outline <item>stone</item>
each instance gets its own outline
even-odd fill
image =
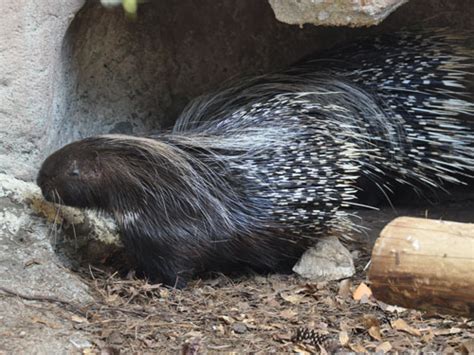
[[[3,2],[0,14],[0,81],[0,166],[0,172],[9,172],[18,177],[31,178],[34,167],[38,165],[39,151],[48,144],[51,128],[50,118],[57,115],[58,100],[64,91],[61,85],[59,78],[67,60],[62,55],[62,47],[64,34],[85,0],[62,0],[60,4],[54,0],[28,1],[7,1]]]
[[[311,280],[317,282],[337,280],[348,278],[354,275],[355,269],[351,254],[346,247],[342,245],[338,238],[334,237],[327,237],[320,240],[315,246],[307,250],[293,268],[294,272],[303,277]]]
[[[149,1],[140,4],[136,21],[128,20],[121,6],[105,9],[98,1],[68,0],[58,2],[53,0],[19,1],[7,0],[0,14],[0,171],[25,180],[32,180],[42,160],[54,150],[71,141],[93,135],[107,133],[142,133],[169,127],[190,99],[216,87],[225,80],[243,74],[254,74],[285,66],[320,47],[324,48],[334,41],[333,37],[317,35],[321,31],[316,28],[302,30],[277,22],[267,1],[202,0],[198,2],[187,0],[177,2],[173,0]],[[284,50],[275,55],[275,40]],[[336,31],[324,30],[327,34]]]
[[[292,15],[294,23],[339,24],[360,25],[367,18],[386,15],[384,11],[392,11],[402,1],[388,0],[345,1],[313,0],[259,0],[180,0],[140,1],[136,20],[132,21],[125,16],[122,6],[104,8],[99,1],[72,0],[56,1],[52,0],[22,1],[5,0],[0,13],[0,141],[0,171],[24,180],[33,180],[40,164],[47,155],[64,144],[83,137],[105,133],[139,134],[169,127],[191,99],[218,87],[223,81],[240,76],[257,74],[282,68],[306,56],[338,45],[368,31],[310,26],[302,28],[277,21],[274,16]],[[397,10],[382,24],[369,32],[392,31],[404,26],[423,24],[462,28],[474,28],[474,7],[461,0],[435,0],[428,2],[412,0]],[[353,19],[346,19],[344,11],[354,12]]]
[[[31,198],[39,194],[38,188],[34,184],[21,181],[5,174],[0,174],[0,273],[1,277],[0,302],[0,334],[3,334],[0,344],[0,352],[13,353],[60,353],[74,350],[68,336],[76,336],[80,338],[87,335],[73,328],[73,323],[69,321],[71,314],[58,307],[46,302],[39,307],[31,306],[38,301],[26,301],[10,294],[6,290],[30,296],[48,296],[83,305],[93,301],[86,284],[77,276],[64,266],[64,261],[53,249],[51,241],[55,237],[49,224],[33,212],[30,206]],[[33,323],[34,318],[43,321],[45,325]],[[44,312],[45,306],[51,307],[55,311]]]
[[[284,0],[268,0],[278,20],[290,24],[297,24],[299,25],[308,24],[330,26],[349,26],[354,27],[369,26],[378,24],[399,7],[409,0],[364,0],[344,1],[322,0],[298,0],[294,1]]]
[[[242,334],[246,332],[247,331],[247,327],[245,323],[239,322],[237,322],[232,325],[232,330],[237,334]]]

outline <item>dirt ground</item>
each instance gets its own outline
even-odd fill
[[[56,313],[75,330],[88,335],[88,342],[77,346],[84,353],[102,353],[106,354],[156,352],[180,352],[187,354],[225,352],[303,352],[343,352],[432,351],[445,353],[474,351],[474,320],[461,317],[432,314],[392,307],[365,296],[359,301],[353,300],[353,291],[363,282],[369,285],[364,268],[370,259],[370,248],[381,228],[396,215],[422,216],[469,222],[474,220],[474,197],[464,194],[453,201],[444,201],[428,208],[383,209],[379,211],[367,211],[360,213],[364,225],[372,230],[365,236],[368,242],[358,246],[354,254],[357,273],[351,280],[315,283],[290,275],[249,276],[233,279],[220,274],[205,280],[195,280],[184,290],[175,290],[148,284],[142,280],[120,278],[116,275],[90,267],[80,271],[82,278],[90,285],[96,300],[93,304],[77,305],[65,300],[37,297],[45,316],[36,320],[46,327],[55,327],[54,323],[48,322],[48,314]]]

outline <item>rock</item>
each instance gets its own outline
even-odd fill
[[[0,172],[8,172],[18,177],[30,178],[43,148],[47,147],[51,126],[50,118],[56,118],[60,112],[56,109],[63,106],[59,100],[64,91],[60,86],[63,67],[67,62],[62,55],[63,37],[74,16],[86,0],[64,0],[59,3],[53,0],[42,0],[40,1],[3,1],[0,16],[0,94],[0,120],[2,127],[0,134]]]
[[[355,272],[355,270],[351,254],[341,243],[336,237],[328,237],[322,239],[313,247],[307,250],[293,268],[293,271],[303,277],[308,278],[316,282],[336,280],[351,277]]]
[[[59,3],[53,0],[11,1],[4,3],[0,15],[0,120],[0,171],[24,179],[33,179],[40,163],[49,153],[70,141],[101,133],[139,133],[168,127],[189,100],[215,87],[225,80],[242,74],[258,73],[287,65],[314,50],[326,47],[335,39],[317,35],[318,28],[302,30],[277,22],[267,1],[220,1],[210,0],[177,2],[172,0],[140,2],[137,21],[128,21],[121,6],[106,8],[98,1],[64,0]],[[274,39],[284,50],[275,55]]]
[[[60,249],[83,263],[95,264],[113,254],[122,251],[123,247],[120,238],[118,227],[111,216],[92,210],[85,210],[52,204],[44,200],[38,187],[32,183],[27,183],[5,174],[0,174],[0,197],[18,206],[21,210],[20,215],[16,215],[14,208],[5,209],[0,215],[0,224],[3,230],[6,230],[13,234],[18,233],[21,229],[23,224],[27,225],[32,223],[31,219],[37,219],[44,223],[48,221],[48,235],[52,230],[61,234],[52,240],[54,246]]]
[[[232,325],[232,329],[235,333],[240,334],[242,334],[246,332],[247,330],[247,325],[241,322],[237,322]]]
[[[265,0],[140,1],[136,21],[127,20],[122,6],[104,7],[100,1],[70,0],[57,1],[51,0],[21,1],[6,0],[0,13],[0,82],[0,171],[25,180],[32,180],[42,159],[57,148],[73,140],[100,133],[138,133],[169,127],[189,100],[214,88],[229,78],[272,71],[286,66],[312,53],[336,46],[362,33],[345,29],[290,26],[275,19],[275,14],[282,21],[297,23],[366,25],[379,21],[404,1],[398,0],[337,1],[321,0],[271,0],[271,5]],[[422,23],[471,28],[474,22],[474,8],[459,0],[433,0],[428,2],[412,1],[391,16],[389,31],[405,26]],[[104,4],[118,3],[118,0],[102,0]],[[375,32],[388,30],[380,27]]]
[[[383,0],[349,1],[317,0],[268,0],[278,20],[290,24],[295,24],[302,25],[306,23],[317,25],[332,26],[348,26],[355,27],[376,25],[386,18],[387,16],[400,6],[409,0]]]
[[[64,267],[62,259],[54,252],[51,242],[51,225],[34,213],[29,206],[30,200],[40,193],[34,184],[21,181],[4,174],[0,174],[0,270],[1,280],[0,287],[29,296],[36,295],[53,297],[77,304],[87,304],[94,300],[89,294],[87,285],[77,276]],[[5,291],[0,290],[0,332],[3,336],[0,342],[0,352],[13,353],[59,353],[73,351],[73,346],[68,339],[72,337],[83,338],[83,332],[74,329],[70,320],[71,314],[52,304],[45,302],[39,307],[31,305],[39,301],[26,301],[18,297],[7,297]],[[52,307],[46,313],[44,307]]]

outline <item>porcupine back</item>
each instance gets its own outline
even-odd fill
[[[402,32],[395,36],[388,35],[369,44],[360,44],[356,55],[351,56],[351,61],[359,67],[344,74],[347,78],[377,96],[380,105],[383,109],[396,133],[391,135],[395,140],[389,139],[389,145],[382,145],[376,156],[384,161],[383,168],[399,182],[412,185],[416,189],[424,186],[433,189],[439,188],[445,182],[459,183],[463,175],[472,176],[474,169],[474,45],[471,33],[453,34],[446,30],[434,30],[418,33]]]
[[[182,114],[175,127],[175,132],[207,130],[211,126],[219,127],[238,126],[249,120],[255,123],[263,117],[271,117],[267,123],[277,131],[280,124],[301,114],[309,117],[309,127],[316,127],[315,132],[307,131],[306,135],[327,135],[321,127],[337,126],[332,132],[340,139],[351,144],[351,148],[343,153],[351,165],[349,176],[342,176],[345,185],[356,186],[364,179],[370,180],[381,190],[391,191],[391,181],[410,185],[418,192],[428,189],[437,190],[446,182],[460,183],[465,175],[472,176],[474,171],[474,43],[471,33],[454,34],[447,30],[434,29],[420,32],[400,32],[357,43],[329,54],[329,59],[307,60],[280,75],[265,75],[245,81],[194,101]],[[341,196],[343,201],[354,204],[354,190],[348,188]],[[337,160],[338,154],[328,151],[335,147],[335,142],[325,147],[330,162]],[[288,173],[299,165],[290,158],[286,165]],[[313,191],[305,190],[305,197],[314,197]],[[333,225],[347,225],[336,220]],[[317,146],[316,151],[321,154],[321,149]],[[303,153],[299,148],[296,156]],[[327,185],[326,191],[334,187]]]

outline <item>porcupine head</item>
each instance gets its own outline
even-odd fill
[[[187,267],[186,263],[195,253],[199,253],[199,248],[192,243],[190,236],[193,230],[176,230],[183,213],[188,218],[197,216],[197,203],[206,204],[191,185],[186,176],[192,170],[188,162],[171,147],[166,144],[153,139],[114,135],[88,138],[69,144],[49,156],[44,162],[38,174],[37,181],[45,198],[49,201],[75,207],[103,210],[113,214],[122,230],[126,250],[135,258],[139,269],[154,281],[181,287],[185,285]],[[184,238],[184,242],[176,239],[176,235]],[[180,271],[183,275],[181,279],[177,276]]]

